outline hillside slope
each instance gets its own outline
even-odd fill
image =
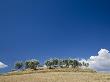
[[[45,73],[34,73],[30,74],[16,75],[2,76],[0,76],[0,82],[110,82],[110,74],[95,73],[81,72],[47,72]]]

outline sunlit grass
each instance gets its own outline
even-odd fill
[[[4,76],[0,76],[0,82],[110,82],[110,74],[95,73],[83,72],[47,72],[45,73],[34,73],[30,74],[16,75]]]
[[[36,70],[31,70],[17,71],[8,73],[4,75],[0,76],[0,82],[110,82],[110,74],[98,73],[95,72],[95,71],[88,69],[82,69],[76,68],[78,69],[68,68],[64,68],[62,69],[52,69]]]

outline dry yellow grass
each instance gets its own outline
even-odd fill
[[[18,75],[2,76],[0,76],[0,82],[110,82],[110,74],[95,73],[81,72],[47,72],[45,73],[34,73],[30,74]]]
[[[40,73],[53,72],[87,72],[96,73],[96,71],[90,69],[86,69],[76,68],[58,68],[54,69],[47,69],[37,70],[27,69],[23,71],[15,71],[9,72],[3,75],[8,75],[6,76],[13,75],[18,75],[29,74],[36,73]]]

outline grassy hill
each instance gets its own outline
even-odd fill
[[[95,73],[97,72],[91,69],[87,69],[75,68],[56,68],[54,69],[37,69],[39,70],[28,69],[24,70],[14,71],[2,74],[2,75],[6,76],[15,75],[19,75],[28,74],[37,73],[41,73],[54,72],[86,72]]]
[[[10,72],[4,75],[1,75],[0,78],[0,82],[110,82],[110,74],[98,73],[95,72],[95,71],[88,69],[75,69],[69,68],[66,68],[62,69],[53,69],[37,70],[30,70],[20,71]]]
[[[45,73],[33,73],[29,74],[17,75],[4,76],[0,76],[0,82],[110,82],[110,74],[93,73],[85,72],[47,72]]]

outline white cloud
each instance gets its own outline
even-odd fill
[[[0,62],[0,68],[4,68],[8,66],[4,64],[5,63]]]
[[[110,54],[108,50],[106,49],[101,49],[98,53],[98,55],[96,56],[91,56],[90,59],[86,60],[89,62],[89,67],[96,70],[97,71],[110,71]]]

